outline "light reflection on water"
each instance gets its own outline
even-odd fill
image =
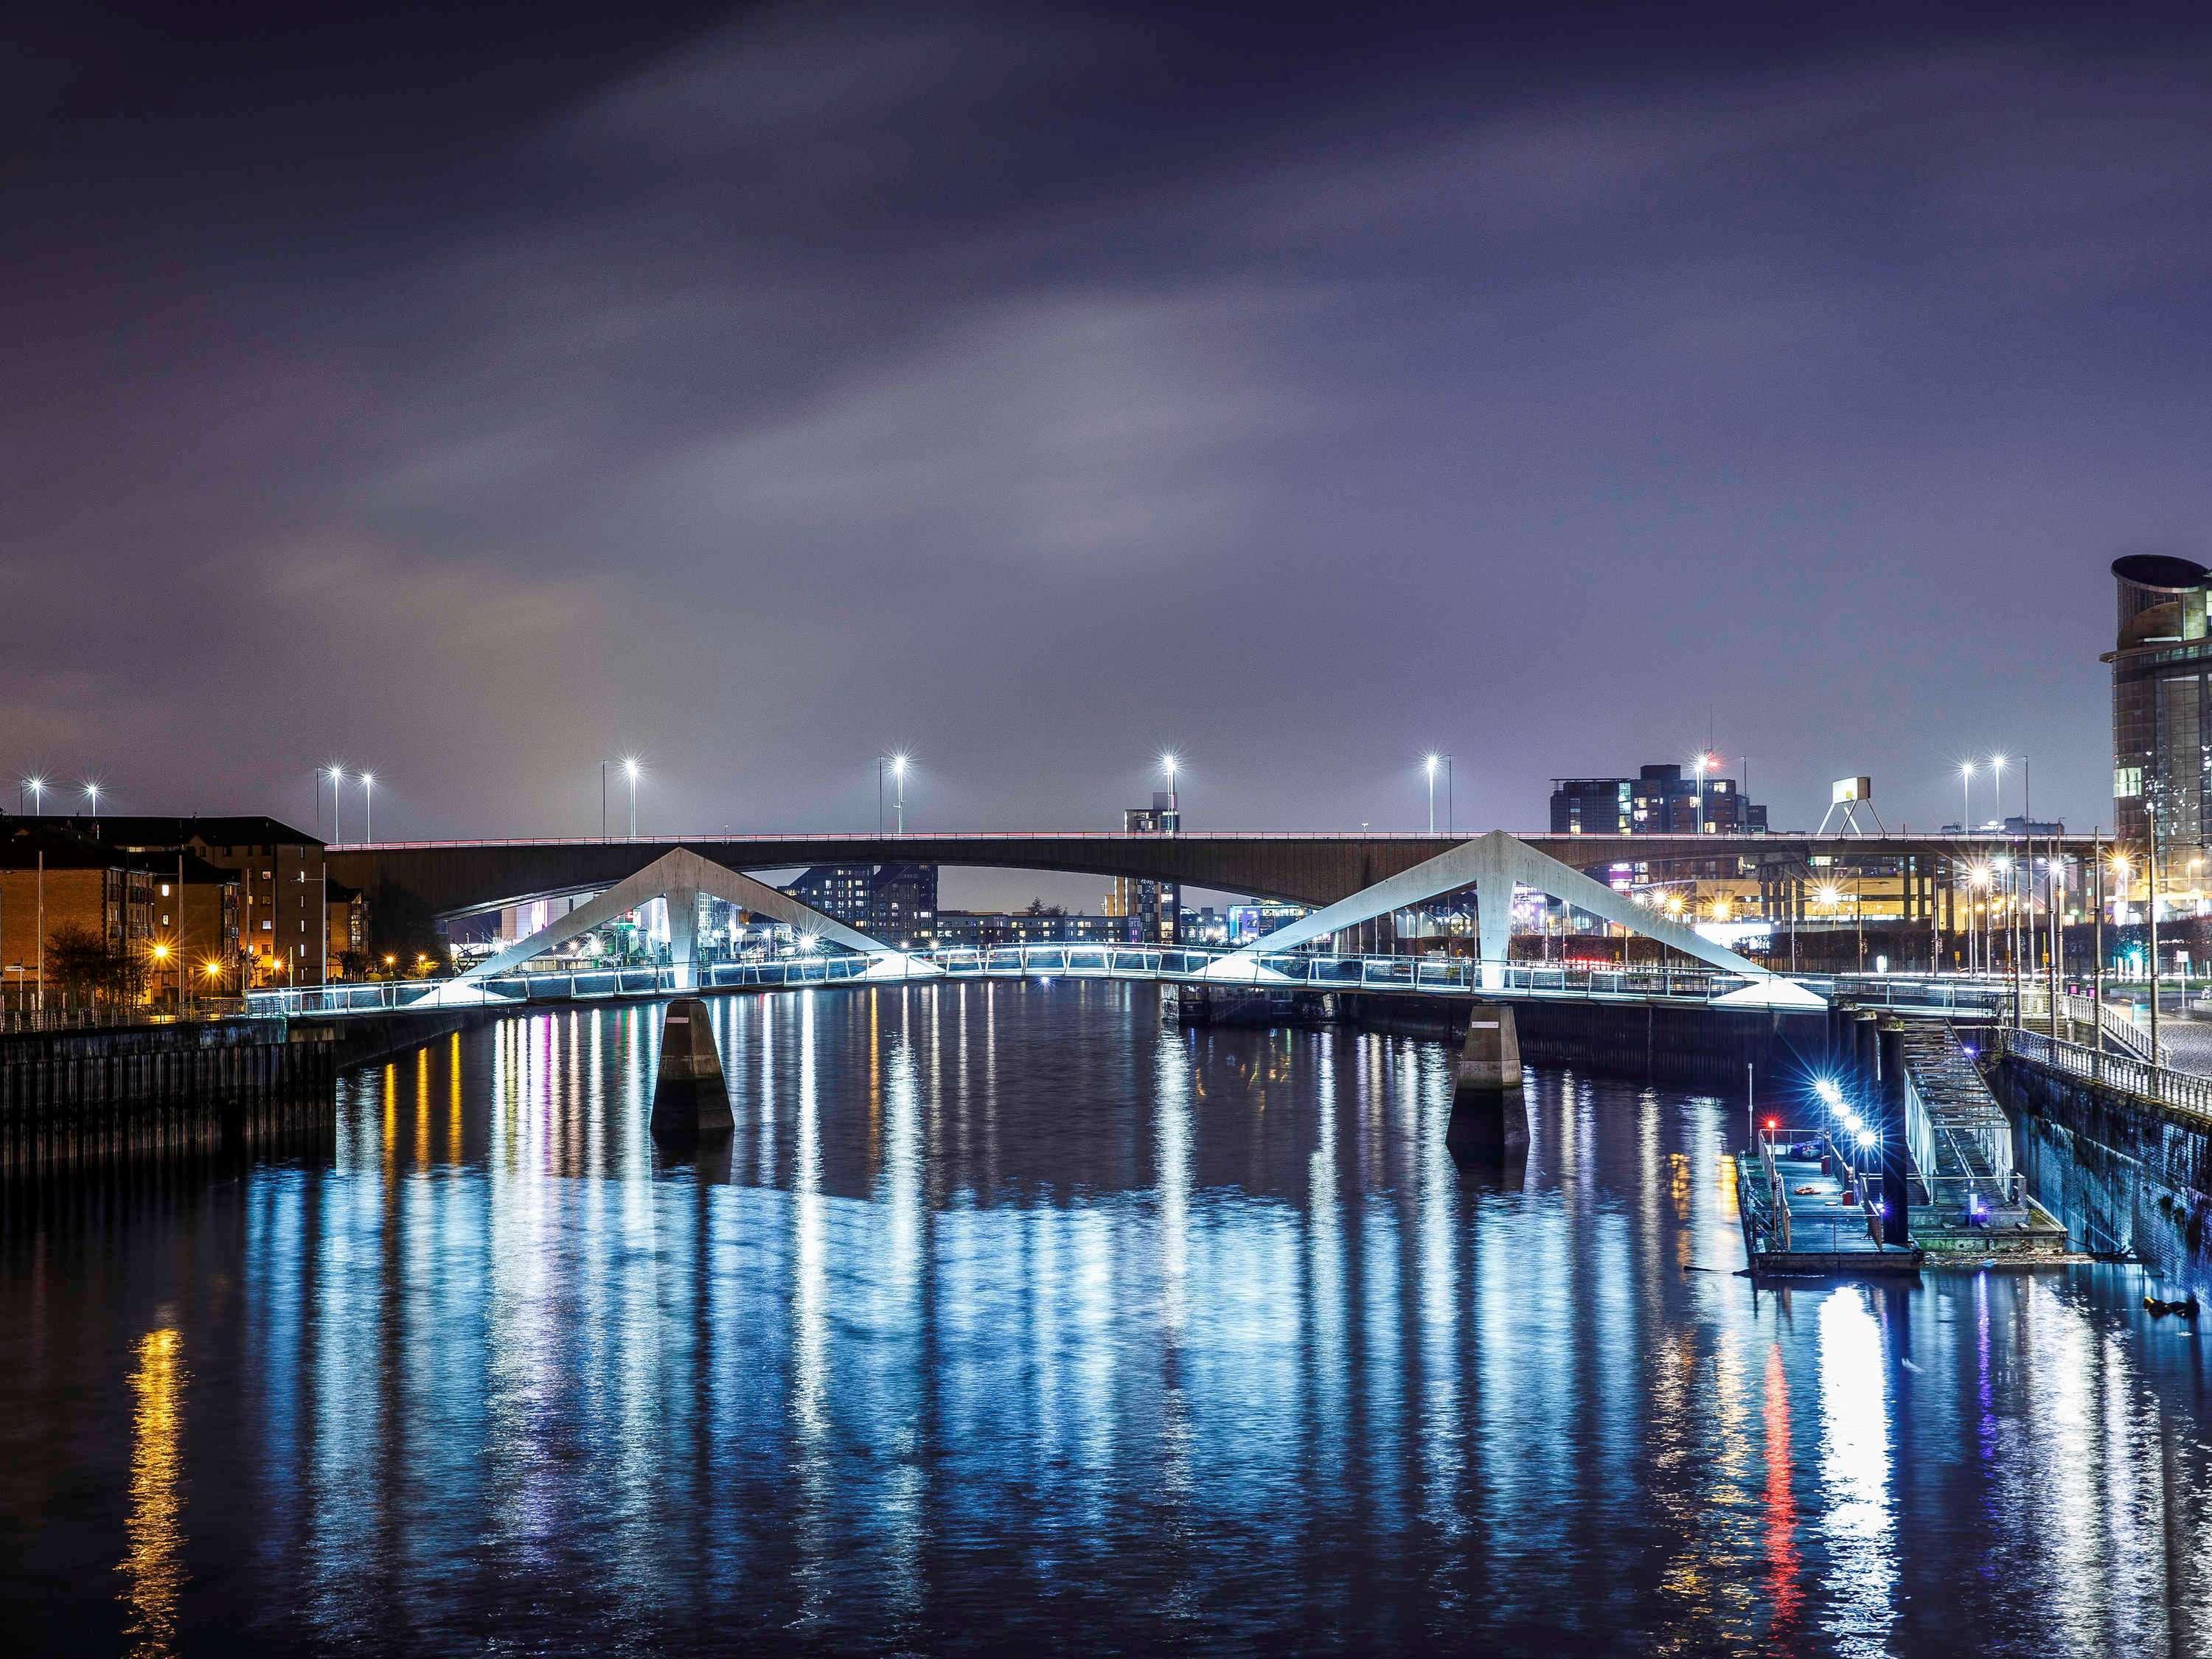
[[[1140,987],[1058,985],[805,994],[712,1003],[738,1125],[727,1147],[672,1164],[644,1135],[658,1011],[562,1010],[450,1038],[344,1079],[331,1164],[61,1203],[9,1227],[0,1261],[0,1592],[32,1649],[695,1651],[769,1640],[822,1646],[1201,1644],[1677,1652],[2193,1651],[2212,1565],[2199,1345],[2142,1317],[2136,1280],[2116,1269],[1754,1293],[1746,1281],[1726,1156],[1741,1106],[1555,1073],[1538,1082],[1526,1169],[1462,1170],[1445,1151],[1451,1067],[1441,1045],[1329,1032],[1178,1032]]]

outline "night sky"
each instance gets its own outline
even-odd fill
[[[1148,793],[1158,750],[1181,751],[1192,827],[1421,825],[1423,751],[1454,754],[1461,824],[1540,827],[1550,777],[1686,757],[1711,737],[1785,826],[1818,821],[1831,777],[1866,771],[1891,824],[1956,818],[1960,757],[2026,751],[2039,815],[2110,823],[2111,558],[2142,550],[2212,559],[2212,50],[2166,14],[2112,8],[1987,22],[1857,9],[1783,32],[1765,10],[1317,15],[896,6],[745,9],[495,6],[303,23],[312,8],[40,9],[0,62],[0,766],[98,778],[126,810],[267,810],[307,823],[314,764],[374,765],[385,836],[596,833],[602,757],[644,755],[643,828],[873,828],[876,755],[910,748],[916,827],[1109,826]]]

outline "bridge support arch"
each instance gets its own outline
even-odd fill
[[[679,846],[539,930],[464,972],[451,984],[470,986],[508,972],[542,954],[660,897],[669,903],[672,968],[677,990],[696,988],[696,913],[701,896],[720,899],[755,915],[765,916],[878,959],[870,969],[888,966],[902,976],[922,972],[927,966],[775,888]]]
[[[1227,977],[1258,968],[1257,960],[1469,885],[1476,890],[1478,948],[1484,988],[1503,988],[1510,957],[1512,896],[1516,887],[1530,888],[1723,970],[1743,975],[1751,982],[1720,1000],[1731,1005],[1814,1009],[1827,1006],[1817,993],[1632,902],[1607,886],[1502,830],[1475,837],[1242,947],[1218,963]]]

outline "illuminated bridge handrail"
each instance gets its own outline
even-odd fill
[[[1255,982],[1207,980],[1208,969],[1233,952],[1206,947],[1054,943],[941,949],[911,953],[922,971],[884,973],[885,959],[840,953],[803,954],[752,961],[709,961],[698,965],[700,989],[766,989],[849,983],[914,984],[971,979],[1102,978],[1197,984],[1282,993],[1377,992],[1467,997],[1480,995],[1695,1005],[1711,1002],[1750,982],[1741,975],[1702,967],[1516,963],[1490,969],[1464,957],[1285,953],[1255,958],[1268,977]],[[673,994],[678,988],[667,966],[521,971],[477,981],[487,992],[520,1005]],[[1996,984],[1891,976],[1802,975],[1802,981],[1832,998],[1861,1005],[1994,1017],[2002,992]],[[270,1015],[352,1013],[404,1008],[433,994],[442,981],[426,979],[250,993],[250,1012]]]

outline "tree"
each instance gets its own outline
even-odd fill
[[[47,971],[49,977],[66,992],[94,1001],[131,1001],[143,994],[147,979],[147,965],[143,955],[113,945],[104,932],[80,924],[70,924],[54,931],[47,941]]]

